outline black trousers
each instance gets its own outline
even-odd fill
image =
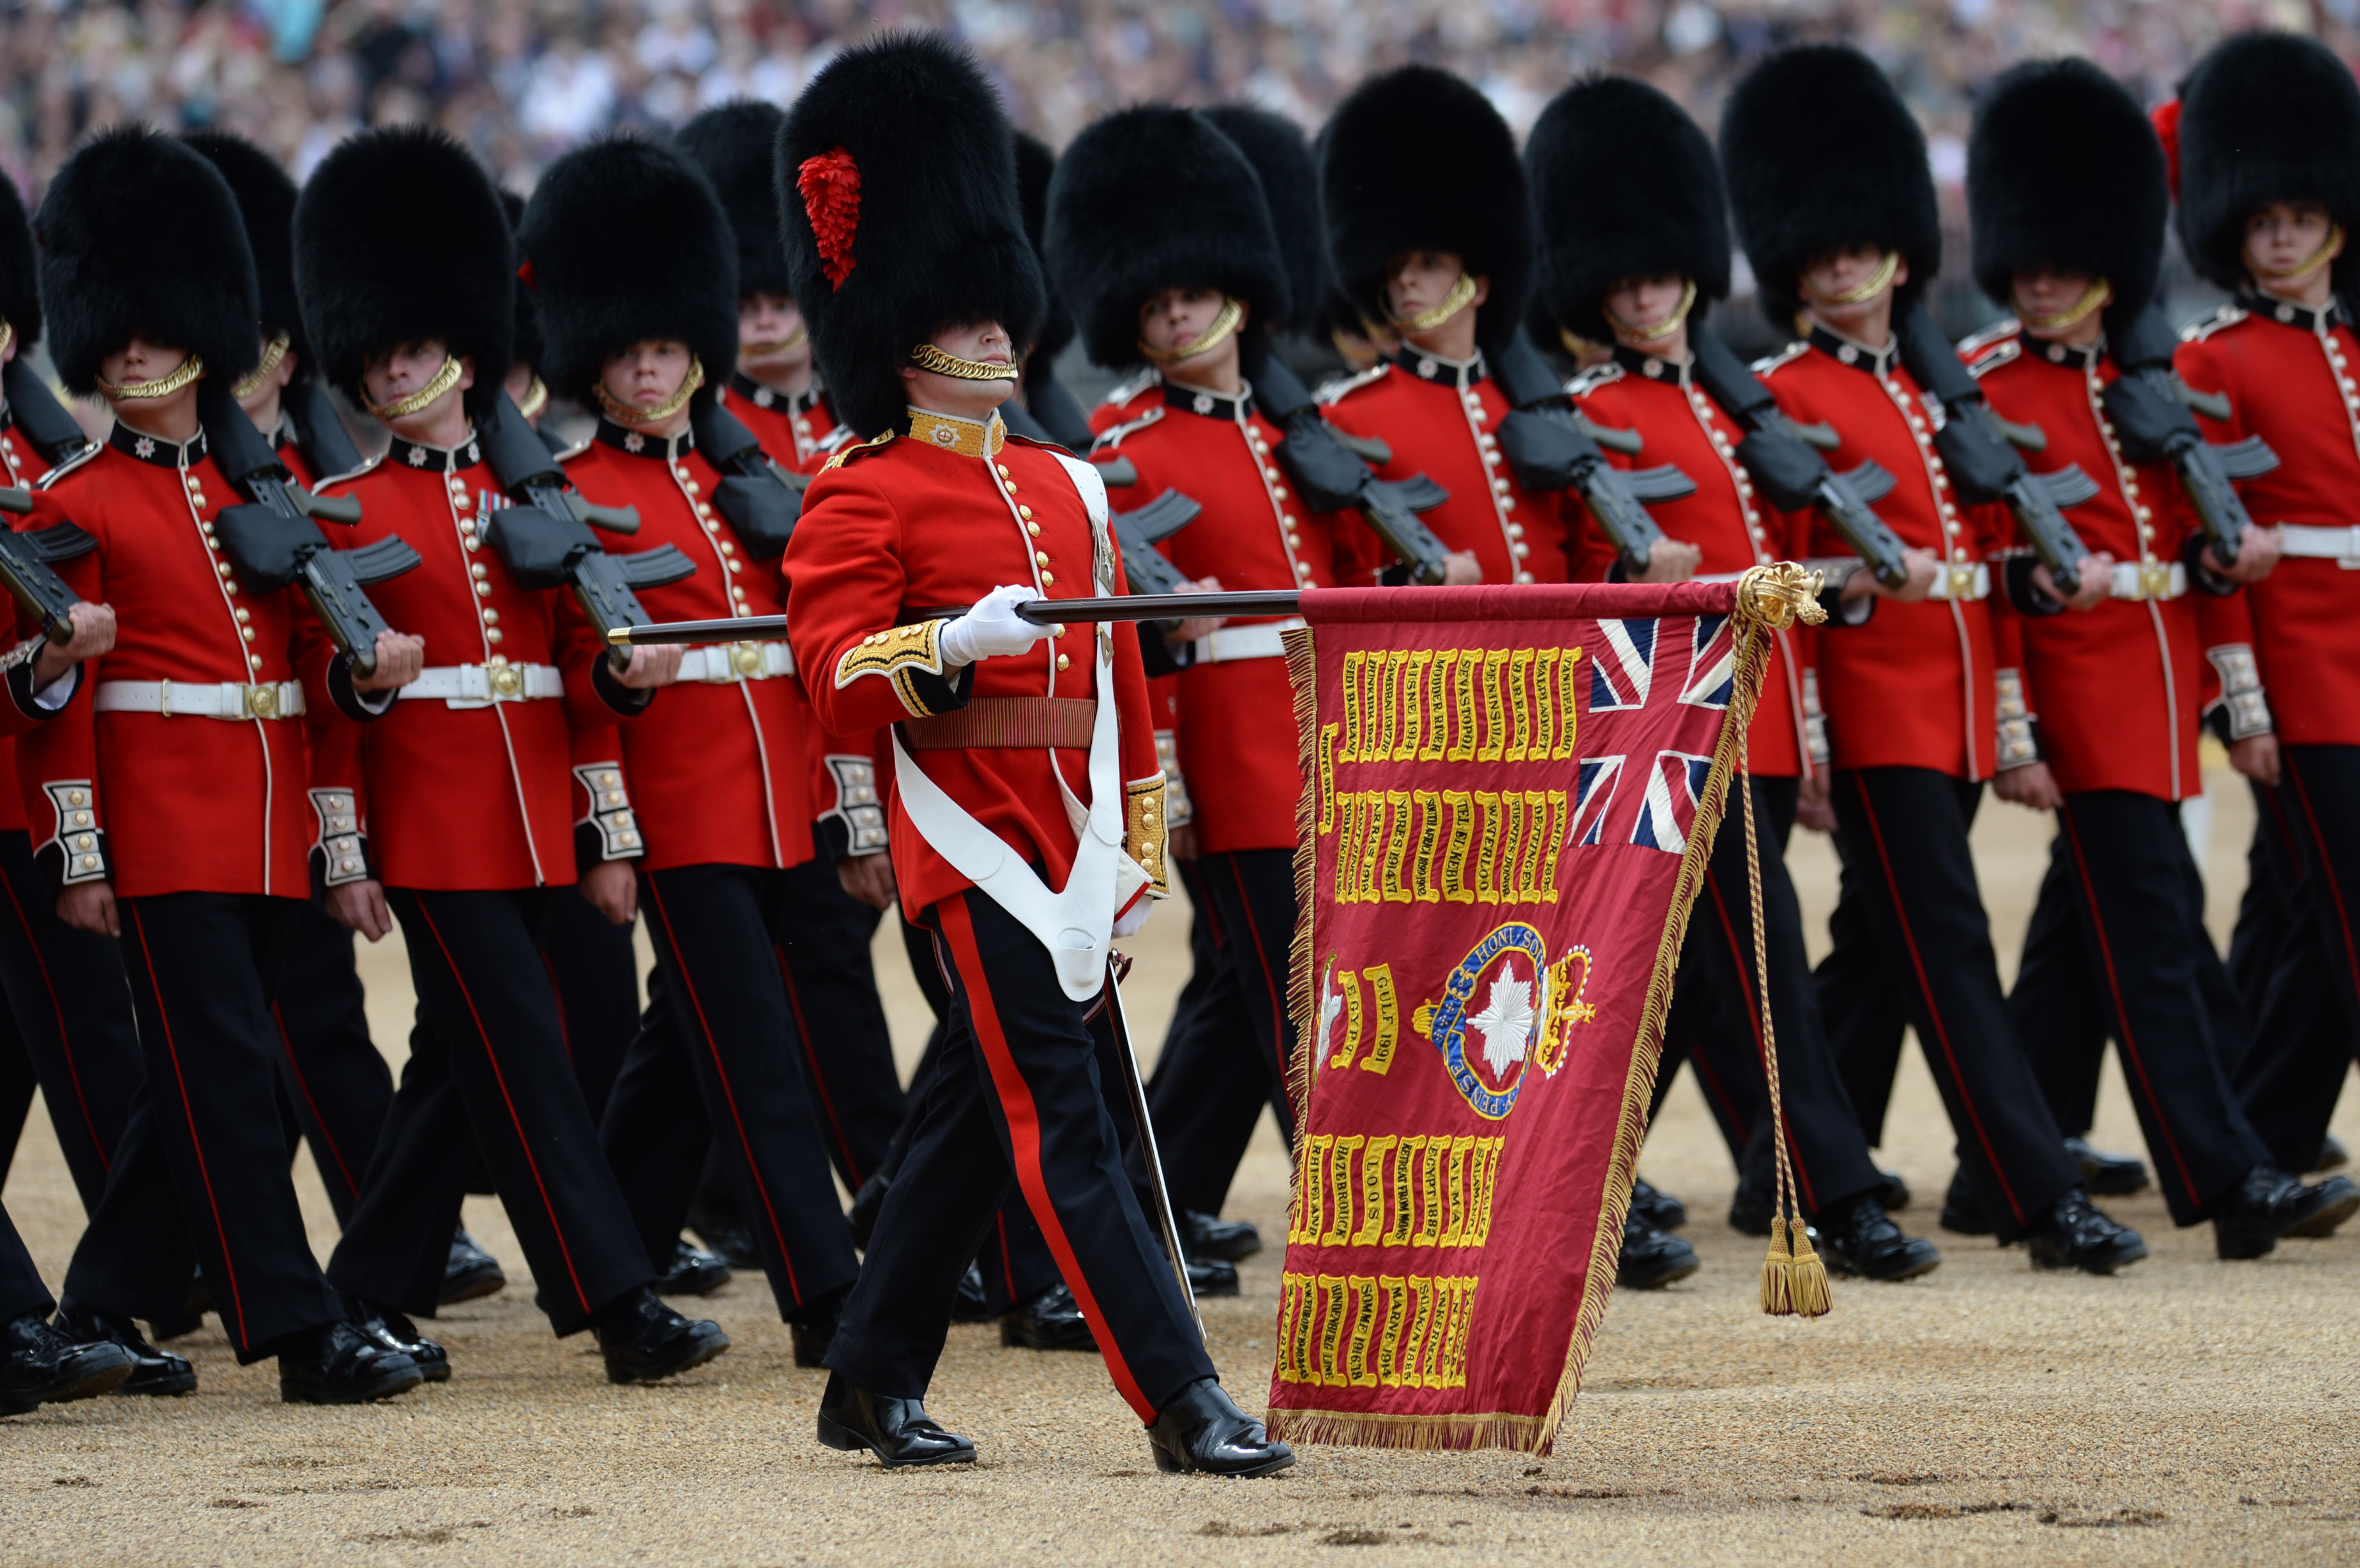
[[[2294,925],[2304,916],[2298,890],[2303,875],[2304,853],[2284,790],[2253,780],[2247,780],[2256,809],[2256,822],[2247,855],[2248,878],[2232,933],[2228,968],[2250,1018],[2258,1015],[2280,953]]]
[[[187,892],[120,899],[123,952],[146,1069],[104,1192],[68,1269],[64,1293],[98,1309],[149,1320],[180,1316],[190,1288],[187,1271],[157,1269],[154,1258],[193,1246],[231,1344],[243,1363],[268,1356],[287,1337],[342,1318],[342,1310],[311,1251],[289,1169],[276,1099],[279,1049],[268,1002],[303,903],[265,896]]]
[[[0,1325],[31,1314],[48,1315],[55,1304],[5,1208],[0,1208]]]
[[[2290,924],[2255,1019],[2252,1044],[2235,1076],[2245,1108],[2267,1146],[2273,1164],[2290,1171],[2307,1171],[2315,1160],[2360,1038],[2360,746],[2283,746],[2285,774],[2277,793],[2300,856],[2301,876]]]
[[[888,1194],[826,1361],[858,1386],[897,1398],[923,1395],[943,1347],[957,1281],[1011,1186],[1021,1192],[1095,1334],[1117,1389],[1145,1423],[1189,1383],[1215,1374],[1199,1333],[1129,1177],[1103,1083],[1115,1047],[1109,1017],[1065,996],[1042,942],[981,893],[971,889],[929,910],[954,997],[942,1068],[929,1088],[906,1159]]]
[[[1840,861],[1839,898],[1829,920],[1830,951],[1814,969],[1814,985],[1841,1077],[1870,1148],[1881,1147],[1895,1075],[1912,1016],[1901,977],[1908,971],[1889,969],[1873,929],[1877,920],[1867,878],[1876,875],[1874,857],[1856,866],[1841,831],[1833,836]],[[1843,1006],[1830,1005],[1837,995],[1843,996]]]
[[[821,857],[787,870],[776,948],[818,1126],[829,1157],[847,1189],[855,1192],[878,1168],[904,1113],[904,1099],[873,967],[871,948],[882,913],[845,892],[832,862]]]
[[[480,1151],[537,1282],[541,1305],[561,1336],[587,1327],[595,1312],[654,1279],[565,1051],[557,1000],[540,956],[551,903],[578,895],[563,887],[479,891],[388,889],[388,900],[403,930],[420,1007],[420,1028],[357,1209],[329,1267],[337,1289],[412,1315],[432,1315],[475,1151]]]
[[[543,964],[559,998],[564,1043],[594,1122],[601,1117],[637,1026],[641,1008],[638,958],[631,924],[616,925],[586,899],[575,897],[550,900],[541,952]]]
[[[1291,944],[1297,911],[1291,850],[1258,850],[1205,855],[1182,871],[1197,912],[1190,936],[1198,971],[1182,996],[1148,1092],[1166,1180],[1175,1210],[1218,1214],[1264,1106],[1271,1108],[1283,1136],[1291,1143],[1293,1118],[1286,1077],[1294,1034],[1287,1008]]]
[[[1855,908],[1816,976],[1820,1006],[1848,1081],[1882,1084],[1875,1114],[1880,1126],[1898,1039],[1890,1016],[1896,993],[1918,1038],[1957,1135],[1962,1165],[2003,1242],[2021,1235],[2081,1181],[2010,1024],[1967,839],[1983,786],[1928,769],[1889,768],[1836,771],[1833,789],[1839,839]],[[1881,1061],[1844,1060],[1845,1050],[1875,1049],[1885,1038],[1895,1042]]]
[[[756,867],[710,864],[642,874],[640,902],[657,955],[664,1008],[650,1008],[632,1043],[601,1126],[601,1139],[649,1255],[670,1258],[702,1173],[708,1146],[717,1147],[732,1175],[741,1212],[757,1240],[781,1315],[791,1322],[823,1318],[852,1280],[857,1265],[799,1057],[801,1049],[778,949],[788,888],[783,872]]]
[[[339,1225],[348,1224],[393,1096],[392,1074],[371,1039],[355,954],[355,934],[308,902],[297,918],[271,1007],[280,1047],[286,1099],[311,1149]]]

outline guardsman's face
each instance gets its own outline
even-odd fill
[[[1388,268],[1385,280],[1387,304],[1393,319],[1402,321],[1416,317],[1443,303],[1466,270],[1461,255],[1441,251],[1411,251],[1394,259]],[[1476,304],[1480,304],[1488,286],[1479,278]]]
[[[1802,278],[1803,291],[1814,315],[1839,332],[1856,337],[1855,328],[1866,322],[1910,276],[1907,259],[1900,260],[1886,287],[1865,299],[1849,303],[1834,302],[1870,278],[1883,264],[1887,252],[1882,246],[1863,245],[1825,253],[1808,263]]]
[[[135,335],[119,350],[102,358],[98,372],[100,378],[115,387],[131,387],[162,378],[177,369],[189,358],[189,351],[179,347],[155,344]],[[161,397],[137,401],[143,418],[167,415],[195,399],[196,383],[192,382]]]
[[[1678,275],[1668,274],[1644,278],[1630,278],[1617,280],[1606,296],[1605,310],[1611,323],[1633,332],[1645,332],[1661,326],[1673,318],[1686,292],[1686,280]]]
[[[1149,299],[1140,310],[1140,340],[1154,349],[1165,352],[1202,336],[1211,326],[1225,304],[1226,295],[1214,289],[1169,289]]]
[[[2333,225],[2326,209],[2311,203],[2274,202],[2249,214],[2245,223],[2244,251],[2247,267],[2258,276],[2274,281],[2293,282],[2300,279],[2291,271],[2319,254],[2327,243]]]
[[[1012,367],[1009,377],[986,381],[945,376],[908,364],[900,368],[910,405],[934,411],[981,421],[1016,391],[1019,383],[1013,372],[1018,363],[1009,332],[996,321],[945,326],[930,334],[928,341],[944,354],[960,359]]]
[[[694,355],[686,343],[676,340],[644,340],[606,358],[602,369],[602,383],[609,397],[628,408],[651,409],[662,406],[675,397],[687,377]]]
[[[799,368],[812,358],[810,342],[798,305],[791,296],[757,292],[741,299],[739,306],[740,365],[749,371],[776,372]]]
[[[372,407],[384,408],[397,403],[429,385],[449,357],[446,344],[441,339],[401,344],[365,363],[362,374],[363,391]],[[464,393],[475,384],[472,363],[463,358],[459,381],[432,402],[408,415],[380,419],[396,435],[422,444],[445,446],[456,444],[451,428],[454,419],[464,426]]]
[[[2010,301],[2016,315],[2027,323],[2025,331],[2033,337],[2045,339],[2062,335],[2070,329],[2044,328],[2036,323],[2068,312],[2085,299],[2096,281],[2088,272],[2049,267],[2021,269],[2013,275]]]

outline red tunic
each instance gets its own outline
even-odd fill
[[[824,392],[815,383],[801,394],[781,394],[738,372],[733,375],[722,403],[751,431],[773,463],[793,473],[815,474],[834,449],[827,440],[836,426]]]
[[[786,868],[813,858],[807,774],[810,711],[800,683],[790,674],[769,678],[678,683],[639,716],[620,721],[623,758],[646,844],[649,871],[698,864],[727,864]],[[616,555],[672,543],[697,564],[694,577],[638,593],[647,612],[658,622],[780,614],[786,608],[780,563],[751,561],[709,499],[718,477],[685,431],[672,439],[639,435],[602,419],[595,438],[567,462],[567,476],[593,504],[636,506],[642,526],[635,535],[606,534],[601,542]],[[760,655],[760,645],[734,645],[710,653],[722,659],[734,650]],[[586,624],[574,636],[592,642]]]
[[[2259,434],[2280,459],[2278,469],[2241,484],[2240,492],[2256,525],[2289,528],[2288,550],[2269,576],[2247,588],[2256,656],[2282,741],[2305,745],[2360,746],[2360,534],[2353,534],[2360,484],[2360,339],[2342,307],[2316,312],[2275,300],[2244,297],[2186,333],[2176,360],[2180,375],[2194,389],[2227,395],[2232,419],[2207,430],[2217,441]],[[2346,536],[2345,554],[2296,555],[2296,528],[2340,530]]]
[[[1102,435],[1118,425],[1131,422],[1162,401],[1163,381],[1160,372],[1152,369],[1142,371],[1113,388],[1088,412],[1087,420],[1093,435]]]
[[[1474,553],[1486,583],[1570,581],[1568,530],[1552,497],[1528,495],[1514,480],[1493,432],[1511,408],[1478,356],[1463,365],[1405,349],[1393,360],[1321,390],[1328,421],[1348,433],[1383,441],[1391,460],[1376,470],[1381,478],[1399,481],[1424,473],[1449,494],[1447,502],[1422,518],[1448,550]]]
[[[1001,427],[954,422],[976,438],[970,453],[891,434],[845,451],[812,485],[787,557],[792,641],[822,723],[847,732],[959,709],[976,698],[1094,698],[1097,626],[1076,622],[1023,653],[956,669],[945,667],[935,642],[946,619],[1004,583],[1032,584],[1051,599],[1092,596],[1098,540],[1074,481],[1050,449],[1013,438],[987,452]],[[1058,783],[1088,805],[1087,749],[977,748],[913,753],[932,781],[1061,887],[1068,878],[1077,843]],[[1135,637],[1115,631],[1112,670],[1132,852],[1160,886],[1164,879],[1160,819],[1148,844],[1138,837],[1143,800],[1162,812],[1153,722]],[[912,916],[971,885],[917,833],[889,779],[891,852],[903,909]],[[1109,543],[1106,571],[1116,593],[1124,585]]]
[[[1932,599],[1912,604],[1882,599],[1865,624],[1830,632],[1818,641],[1818,664],[1833,765],[1840,768],[1913,766],[1979,781],[1994,772],[1996,741],[1994,620],[1988,596]],[[1873,508],[1907,546],[1933,550],[1970,594],[1996,542],[1980,508],[1961,508],[1932,444],[1932,423],[1893,345],[1878,353],[1844,342],[1821,329],[1757,369],[1783,409],[1801,423],[1829,423],[1841,436],[1838,449],[1825,455],[1831,467],[1847,471],[1872,458],[1896,477],[1895,489]],[[1808,554],[1850,555],[1851,548],[1816,512],[1808,520]]]
[[[41,463],[30,445],[16,439],[4,404],[0,404],[0,485],[12,488],[29,484],[38,475]],[[16,777],[16,743],[13,735],[0,738],[0,779],[8,782],[8,788],[0,788],[0,832],[22,832],[27,829],[27,818],[23,796],[14,783]]]
[[[1702,551],[1699,577],[1724,577],[1804,552],[1792,520],[1756,502],[1751,481],[1732,454],[1742,434],[1704,392],[1689,381],[1689,365],[1618,348],[1615,358],[1578,374],[1570,387],[1585,416],[1602,427],[1636,431],[1644,441],[1638,458],[1610,452],[1609,461],[1625,469],[1674,464],[1698,486],[1695,495],[1647,508],[1666,537],[1697,546]],[[1800,626],[1775,636],[1773,658],[1747,738],[1750,771],[1765,777],[1808,777],[1812,772],[1805,690],[1811,632]],[[1601,582],[1616,576],[1620,554],[1575,492],[1559,498],[1573,540],[1575,579]]]

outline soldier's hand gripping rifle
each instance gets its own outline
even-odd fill
[[[784,551],[799,517],[804,476],[787,474],[772,463],[751,431],[717,402],[709,402],[692,412],[692,430],[697,448],[723,476],[716,487],[712,504],[732,526],[747,553],[756,560],[775,560]]]
[[[1950,343],[1920,302],[1899,311],[1894,322],[1903,364],[1920,387],[1940,404],[1944,417],[1933,441],[1961,497],[1977,505],[2004,500],[2061,593],[2069,598],[2079,591],[2081,563],[2090,554],[2060,509],[2089,500],[2098,493],[2096,485],[2074,464],[2037,476],[2028,470],[2017,448],[2042,450],[2047,442],[2037,428],[2014,426],[1998,419]]]
[[[223,382],[209,378],[199,385],[200,415],[213,459],[245,501],[221,509],[213,524],[243,587],[266,593],[292,582],[299,584],[338,649],[349,657],[355,672],[365,677],[375,673],[377,638],[391,629],[366,594],[366,587],[400,575],[422,564],[418,553],[396,535],[353,551],[333,550],[314,522],[320,519],[350,526],[360,521],[361,506],[355,497],[316,497],[297,484]]]
[[[36,621],[52,644],[63,644],[71,638],[71,609],[81,601],[62,581],[49,563],[76,558],[95,549],[96,539],[70,522],[61,522],[39,530],[15,532],[0,522],[0,584]],[[0,489],[0,513],[27,516],[34,510],[30,489],[17,487]]]
[[[2173,367],[2174,337],[2158,305],[2152,302],[2110,338],[2110,352],[2122,374],[2101,396],[2126,458],[2135,463],[2170,462],[2211,541],[2213,554],[2224,564],[2234,561],[2251,519],[2230,482],[2267,474],[2278,466],[2278,457],[2257,435],[2232,443],[2208,442],[2190,409],[2224,422],[2232,412],[2225,397],[2198,393],[2180,379]]]
[[[21,354],[0,368],[0,396],[5,396],[11,422],[34,448],[46,465],[54,469],[94,445]]]
[[[1284,432],[1273,453],[1306,506],[1319,511],[1357,510],[1404,566],[1413,583],[1438,583],[1445,580],[1448,552],[1416,516],[1446,503],[1448,493],[1423,474],[1397,482],[1380,482],[1321,417],[1315,397],[1275,353],[1266,354],[1252,381],[1257,407]]]
[[[572,590],[591,622],[608,637],[618,628],[652,624],[633,590],[681,581],[694,572],[694,563],[672,545],[621,556],[608,555],[590,525],[613,532],[635,534],[641,524],[635,508],[602,506],[587,502],[565,478],[562,467],[504,391],[497,396],[477,427],[476,437],[488,466],[514,505],[485,514],[485,536],[521,586],[534,590],[563,585]]]
[[[1692,376],[1722,411],[1744,432],[1733,454],[1770,505],[1782,511],[1818,510],[1857,553],[1877,582],[1893,590],[1904,586],[1910,578],[1903,544],[1864,499],[1855,476],[1889,481],[1879,469],[1841,475],[1830,469],[1808,433],[1781,411],[1769,389],[1714,332],[1704,330],[1691,333]]]

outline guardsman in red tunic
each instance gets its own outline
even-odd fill
[[[1449,495],[1422,519],[1454,556],[1448,583],[1561,583],[1570,577],[1566,525],[1554,504],[1522,489],[1506,463],[1495,432],[1511,406],[1486,369],[1485,352],[1504,343],[1521,325],[1531,280],[1533,239],[1524,176],[1509,126],[1477,88],[1434,67],[1411,65],[1365,82],[1339,107],[1325,132],[1321,187],[1335,273],[1360,310],[1397,329],[1401,345],[1391,359],[1322,390],[1327,419],[1346,433],[1383,441],[1390,459],[1376,469],[1388,481],[1425,473]]]
[[[2103,395],[2120,371],[2107,354],[2106,323],[2146,309],[2154,289],[2168,203],[2161,147],[2137,102],[2094,65],[2071,60],[2023,65],[1999,78],[1980,104],[1969,147],[1969,188],[1978,285],[2016,306],[2016,330],[1988,332],[1970,350],[1970,365],[1995,414],[2045,431],[2046,448],[2027,460],[2037,472],[2076,464],[2097,483],[2098,495],[2071,510],[2071,524],[2091,553],[2070,599],[2022,545],[2005,562],[2021,641],[2024,706],[2038,722],[2028,746],[2004,756],[1994,789],[2019,803],[2057,811],[2108,1018],[2170,1214],[2182,1226],[2211,1218],[2222,1258],[2260,1257],[2283,1235],[2324,1236],[2360,1207],[2360,1190],[2340,1178],[2307,1187],[2277,1167],[2229,1088],[2229,1069],[2243,1042],[2218,1039],[2201,972],[2218,961],[2202,925],[2202,884],[2180,823],[2179,801],[2201,791],[2197,756],[2200,637],[2191,591],[2222,596],[2271,572],[2278,541],[2265,528],[2249,528],[2234,561],[2213,550],[2168,463],[2136,463],[2125,455]]]
[[[2239,769],[2274,785],[2310,893],[2279,953],[2238,1079],[2247,1109],[2279,1165],[2300,1171],[2315,1161],[2360,1029],[2360,534],[2354,531],[2352,496],[2360,476],[2360,340],[2351,314],[2360,267],[2345,238],[2360,222],[2360,180],[2352,155],[2360,143],[2360,95],[2344,63],[2320,44],[2296,36],[2252,33],[2225,40],[2188,78],[2179,117],[2181,242],[2207,280],[2235,292],[2235,300],[2186,335],[2177,360],[2181,377],[2199,392],[2224,394],[2231,407],[2222,438],[2263,437],[2280,464],[2241,488],[2253,522],[2280,534],[2280,561],[2267,577],[2247,588],[2252,652],[2276,729],[2232,746]]]
[[[801,1061],[803,1047],[781,960],[792,869],[814,857],[806,771],[812,714],[785,643],[748,641],[691,650],[673,686],[642,715],[620,720],[622,761],[645,850],[638,881],[663,994],[631,1048],[602,1123],[602,1138],[652,1255],[675,1244],[711,1144],[718,1145],[803,1365],[816,1365],[857,1267]],[[696,564],[694,576],[639,593],[656,620],[779,614],[785,604],[779,546],[733,519],[719,472],[698,448],[694,424],[727,379],[738,345],[737,240],[711,185],[678,151],[629,136],[588,145],[552,166],[529,201],[519,238],[541,305],[547,374],[556,392],[603,410],[594,438],[568,464],[568,476],[592,503],[637,509],[639,532],[603,536],[616,554],[671,544]]]
[[[673,661],[641,659],[621,668],[595,648],[568,594],[517,583],[494,546],[499,526],[475,425],[505,392],[473,368],[510,364],[512,245],[498,196],[470,154],[438,130],[365,131],[336,148],[312,178],[297,215],[297,261],[307,324],[327,373],[392,434],[386,454],[333,487],[363,502],[365,538],[400,537],[423,564],[379,589],[384,614],[426,639],[425,670],[378,725],[326,735],[312,769],[312,795],[329,826],[328,904],[341,920],[376,941],[400,922],[424,1022],[362,1200],[329,1270],[361,1320],[399,1343],[417,1341],[402,1314],[435,1311],[474,1151],[480,1150],[541,1286],[540,1301],[559,1334],[594,1328],[611,1381],[649,1382],[709,1360],[728,1344],[716,1324],[683,1319],[655,1298],[650,1258],[598,1146],[536,939],[576,880],[575,791],[593,785],[615,831],[598,834],[583,867],[584,896],[627,920],[635,840],[610,735],[617,715],[645,709]],[[573,767],[575,732],[604,734],[604,767],[586,780]]]
[[[1613,358],[1576,378],[1579,408],[1598,425],[1638,433],[1645,465],[1671,463],[1696,484],[1695,495],[1651,508],[1664,533],[1644,570],[1633,573],[1576,497],[1567,496],[1579,577],[1668,581],[1730,576],[1792,555],[1787,520],[1760,504],[1731,452],[1742,434],[1690,376],[1689,335],[1728,288],[1730,252],[1724,191],[1710,143],[1685,112],[1658,90],[1629,78],[1608,78],[1572,86],[1544,110],[1526,152],[1541,228],[1538,297],[1560,332],[1614,343]],[[1801,916],[1782,855],[1804,780],[1815,779],[1798,633],[1781,634],[1748,736],[1748,766],[1760,832],[1761,900],[1787,1132],[1802,1206],[1832,1267],[1886,1281],[1917,1277],[1939,1265],[1939,1251],[1897,1228],[1881,1203],[1886,1180],[1871,1160],[1839,1077],[1814,996]],[[1667,1040],[1710,1040],[1714,1071],[1750,1087],[1765,1078],[1756,1016],[1765,987],[1754,964],[1745,833],[1726,822],[1707,871],[1707,899],[1692,920]],[[1695,1271],[1694,1250],[1633,1214],[1620,1269],[1622,1282],[1646,1287]],[[1767,1118],[1758,1118],[1744,1145],[1742,1189],[1732,1216],[1768,1231],[1776,1156]]]
[[[922,1401],[942,1347],[956,1283],[992,1213],[1011,1188],[1021,1191],[1098,1339],[1116,1387],[1148,1428],[1159,1469],[1264,1475],[1293,1460],[1223,1394],[1186,1301],[1130,1182],[1100,1079],[1120,1072],[1105,991],[1109,934],[1134,929],[1165,879],[1163,787],[1135,637],[1116,626],[1024,621],[1017,604],[1123,591],[1096,471],[1057,451],[1007,439],[996,408],[1016,387],[1013,343],[1033,341],[1044,300],[1038,264],[1022,226],[1009,132],[990,88],[964,49],[930,35],[890,35],[839,54],[791,110],[780,152],[785,233],[798,294],[839,414],[863,437],[814,483],[788,558],[793,642],[825,723],[842,730],[893,724],[890,834],[901,906],[932,931],[953,1002],[943,1071],[880,1214],[834,1343],[817,1424],[822,1443],[898,1465],[972,1463],[976,1449],[927,1417]]]
[[[279,952],[310,892],[305,710],[332,703],[358,720],[382,713],[421,663],[416,638],[380,635],[368,675],[338,651],[293,588],[252,592],[228,558],[214,518],[239,499],[210,455],[196,406],[201,376],[241,377],[257,364],[255,271],[232,192],[213,167],[183,145],[142,128],[107,131],[78,152],[52,182],[41,212],[43,298],[56,363],[69,390],[107,395],[118,419],[105,448],[46,482],[61,510],[98,542],[61,573],[83,598],[116,607],[125,633],[96,670],[93,691],[19,745],[19,774],[64,920],[121,938],[148,1075],[103,1198],[66,1276],[61,1322],[153,1358],[129,1320],[179,1318],[186,1303],[186,1279],[145,1280],[148,1256],[177,1204],[239,1360],[278,1356],[282,1395],[291,1401],[351,1402],[407,1391],[423,1379],[418,1363],[358,1334],[310,1251],[280,1131],[269,991]]]
[[[1804,46],[1771,57],[1734,90],[1720,138],[1739,234],[1774,321],[1808,312],[1808,336],[1761,368],[1767,387],[1798,423],[1831,425],[1841,441],[1827,461],[1844,471],[1873,458],[1897,481],[1875,510],[1910,551],[1907,601],[1885,597],[1863,625],[1830,628],[1819,640],[1819,669],[1832,759],[1837,841],[1847,869],[1847,904],[1819,979],[1821,1008],[1864,1126],[1879,1124],[1903,1015],[1915,1026],[1951,1118],[1968,1174],[2002,1241],[2028,1240],[2035,1265],[2107,1272],[2147,1255],[2143,1241],[2092,1206],[2019,1048],[2006,1009],[1966,835],[1999,746],[1988,515],[1961,504],[1931,441],[1936,417],[1899,362],[1892,314],[1926,286],[1939,260],[1939,232],[1922,133],[1889,82],[1866,57],[1842,46]],[[1810,555],[1849,553],[1840,535],[1813,518]]]

